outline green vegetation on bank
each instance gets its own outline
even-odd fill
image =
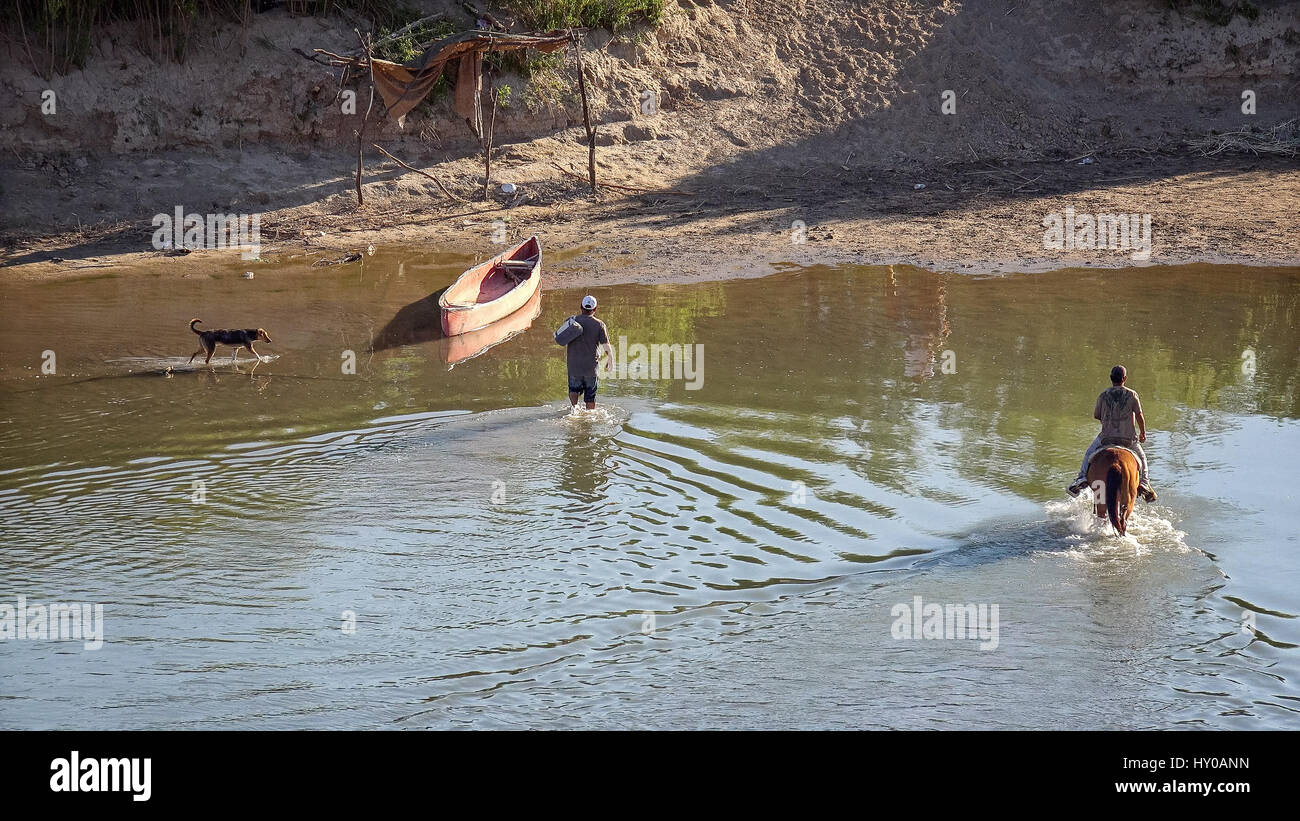
[[[0,24],[18,44],[19,51],[34,70],[46,78],[84,67],[100,29],[111,24],[136,24],[136,47],[155,59],[183,62],[196,39],[216,25],[233,24],[248,27],[256,14],[272,6],[271,0],[13,0],[12,12]],[[510,11],[517,23],[515,30],[545,30],[570,27],[605,28],[617,32],[642,23],[657,24],[663,13],[665,0],[504,0],[495,4]],[[283,5],[305,20],[314,16],[339,15],[368,25],[379,40],[428,14],[405,0],[298,0]],[[402,63],[414,58],[423,45],[474,25],[466,18],[432,20],[379,47],[376,56]]]
[[[503,0],[503,5],[516,15],[523,29],[538,31],[572,27],[603,28],[616,32],[641,23],[657,25],[663,15],[665,0]]]
[[[256,14],[273,6],[270,0],[14,0],[13,12],[1,25],[18,41],[20,52],[36,72],[46,77],[84,67],[98,32],[108,25],[135,24],[135,47],[155,59],[183,62],[198,36],[223,23],[248,27]],[[396,30],[424,15],[404,0],[301,0],[286,6],[305,20],[315,16],[340,14],[369,25],[370,30],[382,33]],[[397,54],[406,43],[405,37],[392,45]]]
[[[1169,0],[1171,6],[1181,11],[1185,10],[1190,13],[1218,25],[1227,25],[1237,15],[1249,20],[1255,20],[1259,14],[1259,8],[1247,0]]]
[[[400,63],[406,63],[412,61],[421,54],[427,45],[455,34],[460,29],[453,21],[442,18],[422,22],[418,25],[414,25],[408,30],[403,30],[408,26],[420,20],[422,15],[412,10],[410,20],[395,19],[389,24],[380,25],[375,38],[374,57]],[[389,39],[394,32],[401,32],[400,36]]]

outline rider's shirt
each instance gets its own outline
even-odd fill
[[[1136,392],[1124,386],[1112,386],[1100,394],[1095,404],[1094,415],[1100,419],[1102,426],[1100,436],[1101,440],[1130,441],[1136,440],[1135,414],[1141,412],[1140,400]]]

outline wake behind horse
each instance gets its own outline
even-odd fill
[[[1121,537],[1126,534],[1127,520],[1136,502],[1139,479],[1139,466],[1135,455],[1123,447],[1106,447],[1096,453],[1089,464],[1087,474],[1088,485],[1093,489],[1095,513],[1100,518],[1107,518]]]

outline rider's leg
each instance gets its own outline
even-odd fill
[[[1138,457],[1140,472],[1140,485],[1144,487],[1149,487],[1149,481],[1147,463],[1147,458],[1140,444],[1135,441],[1132,443],[1131,448]]]
[[[1147,461],[1145,453],[1138,442],[1134,440],[1127,446],[1134,452],[1139,463],[1139,493],[1146,502],[1151,503],[1155,502],[1157,498],[1155,491],[1151,488],[1147,471]]]
[[[1084,455],[1079,473],[1076,479],[1076,483],[1086,482],[1086,477],[1087,469],[1093,455],[1102,447],[1100,433],[1088,447]]]
[[[1079,474],[1073,483],[1067,487],[1067,491],[1073,496],[1077,496],[1087,484],[1086,474],[1088,466],[1093,454],[1101,448],[1101,444],[1100,435],[1097,436],[1089,446],[1085,452]]]

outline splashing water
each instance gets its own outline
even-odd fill
[[[1127,533],[1120,537],[1108,522],[1095,516],[1091,500],[1082,494],[1077,500],[1049,502],[1044,506],[1049,519],[1068,528],[1066,539],[1070,546],[1065,553],[1081,557],[1093,557],[1100,554],[1126,553],[1139,556],[1146,555],[1154,551],[1169,552],[1186,552],[1193,549],[1186,542],[1186,533],[1177,529],[1167,516],[1168,512],[1164,507],[1141,505],[1129,517]]]
[[[576,426],[582,425],[594,428],[608,426],[620,427],[628,420],[629,415],[624,409],[611,405],[598,404],[594,409],[587,409],[580,404],[571,407],[569,411],[560,417],[560,422],[565,425]]]

